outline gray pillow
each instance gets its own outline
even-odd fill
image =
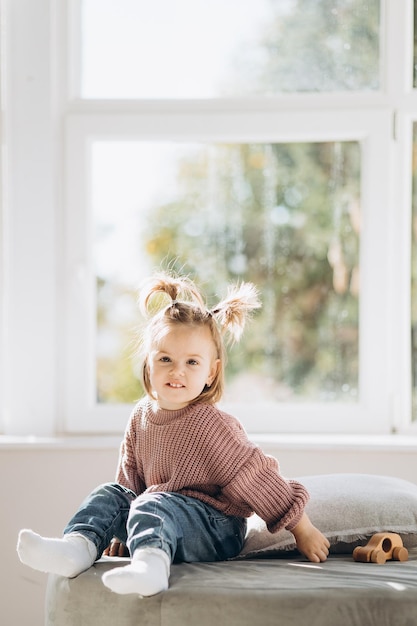
[[[394,532],[400,534],[406,548],[417,546],[417,485],[399,478],[366,474],[351,474],[330,474],[300,477],[295,479],[306,486],[310,494],[310,499],[306,507],[306,512],[315,526],[320,529],[331,543],[330,553],[351,553],[356,545],[365,545],[371,536],[378,532]],[[264,522],[256,514],[248,519],[248,530],[244,546],[238,558],[277,556],[288,556],[288,551],[297,550],[293,535],[288,530],[281,530],[273,534],[268,531]]]

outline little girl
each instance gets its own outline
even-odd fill
[[[44,538],[30,530],[21,530],[17,549],[21,561],[35,569],[73,578],[87,569],[103,554],[121,554],[125,544],[131,556],[130,564],[112,569],[103,575],[103,583],[114,592],[124,594],[154,595],[168,588],[171,562],[222,561],[238,555],[244,543],[247,518],[255,511],[266,523],[272,533],[284,527],[292,532],[300,552],[313,562],[326,561],[330,542],[311,523],[304,510],[309,495],[301,483],[281,477],[276,459],[266,455],[249,439],[239,421],[215,406],[223,394],[225,354],[223,335],[228,332],[236,341],[240,338],[246,319],[252,310],[260,307],[255,287],[247,283],[230,289],[227,297],[210,311],[199,292],[190,279],[159,274],[146,283],[140,294],[140,310],[151,317],[142,338],[143,382],[147,395],[134,408],[122,442],[116,482],[99,486],[86,499],[65,528],[63,538]]]

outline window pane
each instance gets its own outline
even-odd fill
[[[274,95],[284,92],[312,92],[364,90],[377,90],[380,86],[379,56],[380,0],[209,0],[81,0],[81,98],[205,98]]]
[[[227,367],[228,387],[227,400],[255,402],[260,398],[273,401],[337,401],[354,402],[358,400],[358,318],[360,211],[360,144],[356,142],[273,144],[197,144],[97,141],[92,148],[92,196],[94,219],[94,253],[97,283],[97,397],[100,402],[132,401],[142,394],[131,367],[138,316],[135,303],[139,281],[155,268],[168,267],[188,273],[205,289],[212,306],[224,295],[227,282],[239,280],[252,280],[261,290],[263,307],[248,327],[241,344],[232,349]]]

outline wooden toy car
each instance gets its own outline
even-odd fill
[[[388,560],[408,561],[408,550],[404,547],[400,535],[393,533],[375,533],[371,538],[366,546],[358,546],[353,551],[353,557],[355,561],[383,564]]]

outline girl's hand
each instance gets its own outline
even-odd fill
[[[326,560],[329,553],[330,544],[328,540],[311,522],[307,515],[304,513],[299,523],[291,531],[295,538],[298,550],[307,557],[310,562],[323,562]]]
[[[114,537],[111,542],[109,546],[104,550],[103,555],[106,556],[115,556],[120,557],[129,556],[129,552],[126,546],[118,538]]]

